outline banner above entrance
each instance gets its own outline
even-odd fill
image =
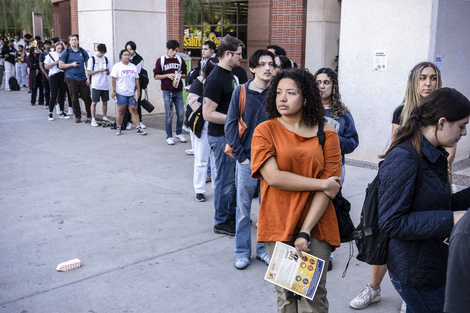
[[[185,34],[183,38],[184,39],[184,43],[183,44],[184,48],[202,48],[203,43],[208,40],[213,41],[217,47],[222,37],[217,37],[215,33],[211,32],[207,38],[203,37],[201,39],[201,35],[197,36],[193,33],[189,34],[189,29],[185,29]]]

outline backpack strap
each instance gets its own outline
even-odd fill
[[[240,140],[244,133],[244,129],[242,132],[240,131],[243,127],[246,131],[246,124],[243,120],[242,118],[244,113],[245,108],[246,96],[246,88],[245,84],[241,84],[243,85],[240,85],[239,106],[239,117],[238,121],[239,127],[238,126],[239,132],[239,139],[240,137]]]
[[[65,62],[67,65],[69,58],[69,53],[71,52],[68,50],[72,48],[70,47],[65,50],[66,55],[64,64]],[[85,63],[85,52],[83,48],[79,47],[79,50],[82,54],[83,60]]]
[[[92,56],[92,71],[94,71],[95,63],[95,56]]]
[[[318,140],[322,148],[323,149],[324,149],[324,145],[326,138],[324,130],[324,122],[323,120],[318,123],[318,127],[317,134]]]
[[[65,61],[66,65],[68,63],[69,57],[69,53],[70,51],[68,50],[72,48],[69,48],[71,47],[67,48],[65,52],[66,52]]]
[[[160,58],[161,64],[162,72],[164,71],[164,67],[165,55],[164,55]],[[180,67],[181,70],[182,62],[182,58],[178,55],[176,55],[176,57],[179,63]]]

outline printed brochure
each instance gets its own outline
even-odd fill
[[[325,261],[307,253],[303,252],[301,258],[298,254],[295,248],[281,242],[276,242],[275,248],[272,256],[264,279],[275,284],[302,296],[312,300],[315,294],[323,272]]]

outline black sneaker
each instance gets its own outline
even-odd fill
[[[137,134],[144,135],[148,134],[147,133],[147,132],[143,130],[141,126],[138,126],[137,129]]]
[[[206,201],[205,195],[201,193],[197,193],[196,196],[196,200],[200,202],[202,202]]]
[[[59,118],[68,119],[70,119],[70,115],[69,117],[65,112],[61,112],[63,113],[60,113]]]
[[[235,224],[234,224],[230,222],[225,222],[225,223],[217,225],[214,226],[214,232],[218,234],[225,234],[231,236],[235,236]]]
[[[49,121],[53,121],[54,119],[53,114],[51,113],[48,114],[48,119]]]

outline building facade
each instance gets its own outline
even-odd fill
[[[468,34],[470,30],[470,0],[393,0],[379,1],[359,0],[351,1],[329,0],[232,0],[221,3],[207,0],[135,0],[131,2],[120,0],[52,0],[55,35],[64,38],[73,33],[80,33],[80,45],[91,53],[96,43],[105,43],[108,47],[108,57],[113,64],[127,40],[134,40],[137,45],[137,52],[143,56],[147,70],[151,71],[157,59],[166,52],[165,42],[170,39],[177,39],[181,46],[180,51],[192,56],[192,67],[196,66],[200,53],[200,47],[206,38],[217,42],[226,34],[234,35],[243,40],[246,46],[242,66],[247,69],[246,57],[272,43],[285,48],[288,58],[313,72],[322,67],[328,67],[338,70],[342,98],[354,117],[360,138],[360,146],[348,158],[377,163],[377,156],[385,151],[390,142],[392,111],[403,101],[408,73],[415,64],[422,61],[439,62],[444,86],[454,87],[470,98],[470,38]],[[159,82],[151,81],[148,95],[160,113],[164,111]],[[470,138],[464,137],[458,145],[456,160],[469,157]]]

